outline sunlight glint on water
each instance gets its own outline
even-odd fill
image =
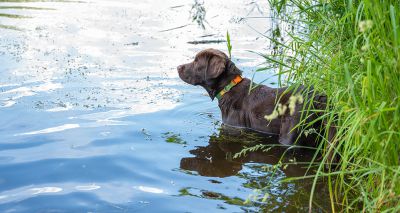
[[[228,29],[233,43],[233,60],[249,78],[263,59],[248,51],[270,52],[271,47],[264,37],[255,32],[252,27],[266,33],[271,27],[270,19],[250,17],[268,17],[270,12],[266,1],[204,1],[205,14],[204,29],[191,20],[191,12],[194,1],[175,0],[171,1],[109,1],[60,2],[0,2],[0,13],[27,16],[31,18],[12,18],[0,16],[0,211],[27,212],[57,211],[66,212],[86,211],[95,212],[130,212],[134,211],[151,212],[204,212],[256,210],[262,208],[288,211],[306,207],[308,183],[279,183],[283,177],[299,175],[303,170],[294,166],[274,174],[262,167],[277,163],[278,156],[257,153],[241,159],[226,158],[241,149],[238,143],[217,143],[213,140],[224,137],[218,130],[220,123],[220,114],[216,103],[211,101],[203,89],[187,85],[178,78],[175,66],[192,60],[195,53],[202,49],[212,47],[226,51],[226,43],[191,44],[187,42],[224,40]],[[255,190],[266,187],[251,206],[244,202]],[[271,73],[258,73],[255,79],[262,80],[269,77],[268,83],[277,83]],[[261,201],[265,193],[270,195],[266,202]],[[321,193],[320,201],[325,195]]]

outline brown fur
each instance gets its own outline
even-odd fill
[[[302,115],[303,103],[297,103],[293,114],[289,114],[289,108],[285,113],[270,121],[267,120],[263,117],[272,113],[276,107],[277,103],[288,105],[289,99],[292,95],[301,93],[306,100],[313,90],[306,89],[302,86],[298,88],[289,90],[288,88],[271,88],[261,84],[249,93],[249,88],[252,81],[244,77],[242,82],[235,86],[228,92],[222,96],[218,103],[222,116],[223,123],[233,126],[249,128],[260,132],[279,135],[279,141],[281,144],[290,145],[294,143],[298,137],[299,133],[297,126]],[[224,53],[218,50],[212,49],[207,49],[198,53],[193,62],[181,65],[177,68],[180,78],[187,83],[194,85],[200,85],[206,90],[212,99],[236,76],[242,73]],[[326,105],[326,97],[322,95],[314,96],[315,100],[310,106],[312,108],[325,109]],[[317,115],[315,113],[308,116],[310,121],[316,119]],[[321,121],[315,124],[321,126]],[[329,134],[335,134],[334,129]]]

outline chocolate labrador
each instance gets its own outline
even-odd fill
[[[232,61],[221,51],[214,49],[205,49],[197,54],[193,62],[181,65],[177,67],[179,76],[183,81],[192,85],[200,85],[207,91],[212,100],[218,98],[218,104],[222,114],[222,120],[224,124],[239,127],[249,128],[263,133],[279,135],[279,143],[286,145],[290,145],[296,142],[299,138],[299,125],[300,119],[307,117],[308,122],[314,120],[318,117],[317,113],[312,113],[305,115],[303,109],[325,109],[326,105],[326,96],[322,95],[315,95],[312,89],[301,86],[293,89],[285,88],[272,88],[265,85],[257,85],[254,89],[250,90],[251,80],[246,78],[241,77],[242,71],[238,69]],[[331,128],[329,131],[330,142],[335,133],[335,129]],[[321,122],[314,122],[314,127],[318,126],[321,126]]]

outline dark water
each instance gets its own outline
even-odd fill
[[[276,167],[286,149],[274,148],[266,152],[255,152],[239,158],[232,157],[244,147],[260,143],[268,144],[276,142],[276,138],[261,137],[238,130],[221,130],[220,115],[217,104],[209,99],[201,88],[186,85],[178,77],[175,67],[190,60],[198,50],[210,47],[226,50],[225,34],[228,29],[232,38],[234,62],[250,77],[263,59],[246,50],[269,52],[271,47],[266,39],[252,29],[267,32],[271,27],[270,19],[260,18],[271,16],[266,1],[207,1],[203,4],[190,1],[135,1],[104,1],[45,2],[31,1],[0,2],[0,212],[232,212],[255,211],[297,212],[307,211],[311,181],[279,182],[284,178],[304,175],[306,169],[300,164],[284,167]],[[323,184],[318,184],[314,202],[316,211],[329,210],[328,194]],[[310,154],[300,151],[286,153],[282,162],[292,163],[310,160]],[[277,82],[272,73],[258,73],[255,78],[259,81],[267,78],[266,84]]]

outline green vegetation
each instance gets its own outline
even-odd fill
[[[22,30],[14,26],[4,25],[0,24],[0,29],[3,28],[4,29],[8,29],[13,30],[20,31]]]
[[[0,9],[17,9],[32,10],[54,10],[56,9],[48,8],[35,7],[23,6],[0,6]]]
[[[238,197],[231,197],[224,195],[220,193],[204,190],[200,190],[189,187],[186,187],[179,190],[179,195],[177,196],[190,196],[200,198],[204,198],[208,199],[219,200],[223,201],[228,204],[242,206],[249,206],[244,202],[246,201]],[[193,191],[195,192],[190,192]]]
[[[281,84],[296,85],[301,84],[314,86],[317,91],[327,94],[329,98],[328,108],[324,113],[323,118],[328,125],[335,125],[338,129],[335,139],[336,147],[322,143],[320,150],[326,154],[331,148],[340,159],[340,164],[335,168],[324,169],[324,162],[318,167],[316,175],[307,176],[301,178],[314,178],[313,192],[319,179],[326,180],[329,185],[330,200],[333,211],[353,211],[361,209],[368,212],[400,212],[400,206],[400,79],[400,2],[395,0],[381,1],[375,0],[345,1],[333,0],[329,1],[299,0],[270,0],[275,14],[281,21],[282,26],[295,26],[286,33],[286,42],[274,38],[270,38],[280,50],[264,56],[267,61],[266,66],[260,70],[270,69],[272,64],[279,72]],[[316,195],[311,192],[309,206]],[[326,156],[322,161],[327,162]],[[327,138],[326,134],[321,138]]]
[[[67,2],[68,4],[68,2],[72,3],[70,2],[81,3],[85,3],[84,1],[80,1],[66,0],[0,0],[0,4],[2,2],[13,2],[17,3],[32,2]]]
[[[231,43],[230,36],[229,32],[227,31],[226,35],[227,43],[227,47],[230,60],[231,59],[231,55],[232,47]]]
[[[168,144],[169,143],[181,144],[184,145],[188,143],[182,139],[180,135],[181,134],[176,134],[172,132],[167,132],[163,134],[163,138],[165,138],[165,140]]]
[[[26,18],[30,18],[32,17],[19,15],[12,14],[8,14],[0,13],[0,17],[12,18],[17,19]]]
[[[1,24],[1,22],[3,18],[14,19],[18,19],[33,18],[30,16],[28,16],[16,14],[2,13],[1,11],[4,10],[14,10],[18,11],[29,10],[53,10],[50,8],[44,8],[36,7],[22,6],[16,5],[18,6],[11,5],[13,6],[5,5],[7,6],[0,5],[0,25],[0,29],[7,29],[9,30],[24,31],[16,26],[9,25],[5,25]],[[0,4],[1,3],[7,2],[5,3],[12,2],[16,3],[25,2],[36,2],[34,1],[21,1],[11,0],[13,1],[7,0],[0,0]]]
[[[78,1],[58,0],[0,0],[0,3],[9,3],[11,2],[17,4],[15,5],[0,5],[0,25],[0,29],[4,29],[22,31],[24,30],[16,26],[9,25],[5,25],[1,24],[1,22],[3,18],[13,19],[17,19],[34,18],[30,16],[16,14],[2,13],[1,11],[4,10],[16,10],[11,12],[24,12],[24,10],[55,10],[54,8],[34,7],[22,5],[21,7],[20,3],[43,2],[54,2],[75,3],[86,3],[83,1]]]

